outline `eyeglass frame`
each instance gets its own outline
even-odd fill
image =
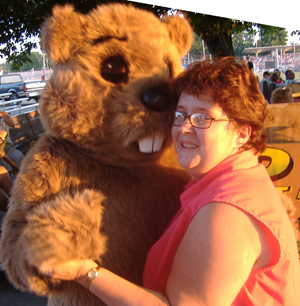
[[[207,129],[211,127],[213,121],[234,121],[234,119],[217,119],[211,116],[210,114],[204,113],[199,112],[191,114],[192,115],[187,115],[179,111],[172,111],[174,112],[170,113],[170,119],[173,126],[181,126],[185,123],[187,118],[188,118],[191,125],[192,126],[196,128],[203,129]],[[201,127],[194,125],[191,119],[191,117],[195,115],[196,114],[206,115],[208,118],[205,120],[209,121],[209,125],[206,127]],[[184,116],[184,120],[180,123],[182,124],[176,125],[174,123],[175,119],[176,115],[174,114],[179,113],[183,115]],[[171,115],[173,115],[174,119],[172,119]]]

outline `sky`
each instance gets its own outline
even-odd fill
[[[288,43],[292,44],[294,42],[300,44],[300,35],[291,37],[290,35],[293,30],[300,30],[300,18],[299,14],[300,8],[300,1],[298,0],[279,1],[273,0],[274,1],[266,0],[252,0],[248,1],[242,0],[209,0],[211,1],[197,0],[132,0],[132,1],[169,7],[211,15],[228,18],[247,21],[285,28],[288,32]]]
[[[300,44],[300,36],[298,35],[293,37],[290,35],[293,30],[300,30],[300,19],[299,15],[300,7],[300,0],[289,0],[285,2],[280,1],[280,5],[274,0],[271,3],[270,0],[252,0],[248,1],[242,0],[209,0],[211,1],[198,0],[130,0],[132,1],[174,8],[222,17],[236,19],[285,28],[288,32],[288,45],[291,44],[296,43]],[[0,63],[6,60],[0,58]]]

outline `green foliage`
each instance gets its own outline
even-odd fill
[[[125,0],[49,0],[45,1],[35,0],[1,0],[0,5],[0,58],[6,57],[8,62],[12,64],[12,69],[16,71],[20,69],[25,62],[30,62],[29,57],[31,50],[37,47],[36,42],[30,40],[35,37],[39,37],[40,32],[40,28],[46,17],[50,16],[52,9],[55,4],[60,4],[62,5],[68,3],[73,4],[76,10],[84,14],[97,6],[97,5],[112,2],[126,3],[128,5],[132,5],[152,11],[159,16],[167,11],[168,8],[132,2],[132,3]],[[21,49],[17,49],[19,45]]]
[[[198,35],[194,33],[194,41],[189,52],[189,54],[193,61],[194,60],[203,57],[203,42]],[[209,54],[209,52],[207,48],[207,46],[205,46],[205,54]]]
[[[254,47],[255,37],[255,35],[248,32],[249,31],[243,31],[245,32],[233,33],[232,36],[233,45],[235,56],[240,57],[244,56],[243,55],[243,50],[246,48]]]
[[[260,36],[262,37],[257,41],[257,46],[261,47],[266,46],[274,46],[287,45],[288,38],[288,33],[286,30],[282,29],[278,29],[276,32],[272,32],[262,33],[264,34]]]
[[[29,57],[29,61],[28,61],[25,63],[23,63],[19,70],[22,71],[30,71],[33,67],[34,69],[35,70],[41,70],[42,68],[43,63],[42,60],[42,56],[40,53],[36,52],[31,52],[31,53]]]
[[[1,0],[0,5],[0,57],[5,56],[12,66],[12,70],[19,70],[25,62],[29,62],[30,51],[36,47],[36,42],[31,40],[34,37],[39,36],[40,32],[40,28],[46,18],[51,14],[52,8],[55,4],[62,4],[69,3],[73,4],[76,10],[82,13],[86,13],[100,4],[115,2],[124,3],[145,9],[151,11],[158,16],[170,11],[170,8],[122,0],[49,0],[45,1],[35,0]],[[253,30],[254,23],[190,12],[183,12],[190,20],[196,34],[205,41],[206,45],[213,56],[222,55],[234,55],[233,46],[231,37],[232,33],[239,33],[247,30],[250,34]],[[263,34],[262,36],[270,32],[276,32],[279,28],[261,25],[257,25]],[[17,46],[20,46],[19,50]]]
[[[1,69],[2,67],[3,73],[4,74],[6,74],[10,72],[11,70],[11,65],[7,62],[0,64]]]
[[[39,14],[34,14],[35,9],[37,6],[38,1],[34,1],[28,0],[24,1],[20,0],[1,0],[0,8],[0,54],[7,57],[9,61],[14,62],[13,69],[18,71],[22,64],[23,63],[28,62],[28,58],[30,50],[36,47],[36,43],[28,40],[39,33],[39,26],[40,18]],[[21,48],[18,50],[17,46]]]
[[[226,36],[230,36],[233,31],[237,33],[246,30],[252,31],[252,23],[248,22],[241,21],[220,17],[215,16],[188,12],[188,16],[190,19],[194,30],[201,39],[207,40],[220,34],[224,34]]]
[[[197,13],[187,12],[187,15],[190,19],[194,30],[197,35],[204,40],[207,45],[209,49],[209,53],[213,56],[224,55],[236,55],[233,50],[234,50],[232,38],[232,34],[238,34],[243,32],[250,36],[256,34],[257,30],[262,38],[266,35],[275,33],[283,29],[266,25],[258,24],[245,21],[236,20],[232,19]],[[240,50],[235,50],[239,53],[240,53]]]

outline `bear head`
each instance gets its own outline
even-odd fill
[[[130,166],[134,164],[148,164],[158,159],[162,153],[171,143],[169,114],[175,107],[171,86],[172,81],[182,69],[181,60],[191,46],[193,37],[191,28],[186,20],[180,16],[170,16],[159,19],[152,13],[129,6],[118,4],[100,5],[86,15],[76,12],[71,5],[55,6],[52,15],[45,23],[42,29],[42,44],[53,66],[53,72],[45,88],[40,101],[41,117],[45,130],[52,135],[73,143],[92,157],[104,163],[119,166]]]

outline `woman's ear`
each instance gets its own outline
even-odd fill
[[[247,142],[251,135],[252,131],[252,129],[250,125],[245,124],[245,125],[242,126],[238,128],[237,132],[236,145],[239,149],[241,147]]]

